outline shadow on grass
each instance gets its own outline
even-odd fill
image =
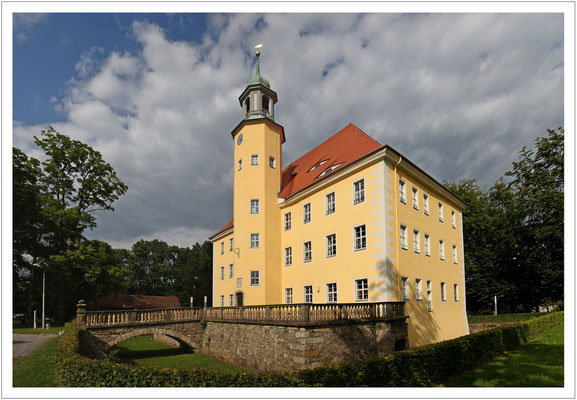
[[[118,358],[124,361],[126,359],[138,359],[158,357],[165,357],[192,353],[194,352],[185,348],[172,348],[170,349],[148,350],[131,351],[133,350],[119,351],[117,355]]]
[[[562,387],[564,383],[564,365],[563,324],[533,342],[523,345],[519,348],[493,360],[445,384],[445,386],[460,387]]]

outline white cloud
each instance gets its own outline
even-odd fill
[[[141,47],[140,51],[103,53],[89,48],[77,65],[78,77],[70,82],[69,92],[60,104],[68,114],[68,122],[53,125],[58,131],[92,144],[111,163],[130,189],[116,204],[116,213],[99,215],[99,228],[91,234],[114,244],[130,244],[138,238],[163,238],[172,243],[189,245],[214,233],[232,217],[232,144],[230,132],[242,118],[238,98],[252,74],[254,44],[262,42],[261,70],[279,96],[275,120],[285,127],[287,141],[284,146],[285,166],[351,122],[384,144],[388,143],[440,181],[475,178],[489,186],[510,167],[519,149],[550,128],[563,124],[563,67],[563,17],[559,14],[437,14],[427,15],[358,14],[241,14],[210,16],[208,33],[199,44],[169,40],[158,26],[136,21],[131,28]],[[30,138],[41,128],[16,125],[15,145],[31,151]]]

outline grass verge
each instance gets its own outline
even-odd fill
[[[498,357],[482,366],[455,379],[444,385],[448,387],[562,387],[564,383],[564,372],[563,368],[564,356],[563,352],[564,346],[564,337],[563,324],[561,324],[529,343],[525,344],[503,356]]]
[[[111,350],[122,363],[150,367],[160,367],[184,369],[200,369],[230,373],[246,372],[245,369],[223,362],[212,357],[201,354],[193,353],[188,353],[186,350],[174,348],[159,342],[154,341],[152,335],[146,335],[128,339],[114,346]]]
[[[59,338],[55,338],[50,340],[29,357],[17,359],[13,359],[13,387],[54,387],[55,353]]]

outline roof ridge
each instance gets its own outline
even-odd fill
[[[372,137],[363,131],[359,128],[353,123],[349,123],[349,125],[347,125],[352,127],[364,135],[375,144],[382,147],[383,145],[377,141]]]

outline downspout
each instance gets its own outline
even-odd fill
[[[397,166],[401,163],[402,159],[402,155],[399,155],[399,160],[394,166],[393,198],[395,216],[394,220],[396,225],[394,228],[395,236],[396,234],[395,242],[398,245],[395,245],[396,265],[398,279],[397,280],[397,299],[402,300],[401,290],[400,285],[401,285],[400,264],[400,258],[399,246],[398,242],[400,233],[399,231],[398,208],[398,195],[399,197],[398,189],[399,187],[398,182],[399,180],[397,172]],[[397,190],[394,189],[396,186]]]

